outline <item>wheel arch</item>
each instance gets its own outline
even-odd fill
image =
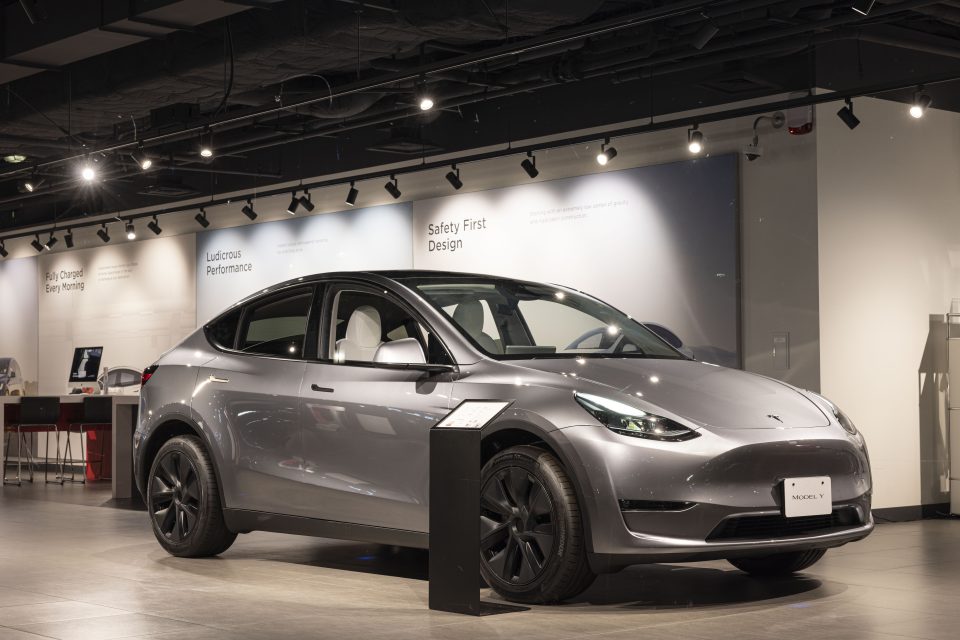
[[[516,421],[497,421],[481,437],[481,467],[487,463],[496,453],[513,446],[524,445],[534,446],[544,449],[556,457],[572,480],[581,512],[588,552],[593,553],[593,536],[592,515],[594,511],[592,504],[587,502],[587,497],[592,494],[586,475],[580,471],[581,467],[575,458],[575,452],[564,446],[560,438],[561,430],[545,431],[531,423]]]
[[[217,481],[217,487],[221,503],[225,505],[223,490],[219,467],[213,450],[200,428],[182,417],[176,417],[167,420],[155,427],[142,445],[144,449],[141,455],[141,464],[136,482],[146,503],[146,494],[147,482],[153,463],[159,451],[166,442],[175,437],[188,435],[198,437],[206,449],[211,461]]]

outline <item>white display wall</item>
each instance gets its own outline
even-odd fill
[[[100,346],[104,348],[102,366],[129,366],[142,370],[196,327],[195,236],[186,235],[138,242],[116,242],[98,248],[41,255],[38,260],[39,336],[40,381],[39,394],[65,393],[73,350],[77,347]]]
[[[37,262],[35,258],[20,259],[0,261],[0,306],[2,308],[2,319],[0,319],[0,358],[12,357],[18,361],[28,392],[36,390],[38,375],[38,315]]]
[[[201,325],[238,300],[265,287],[293,278],[315,273],[345,270],[408,269],[413,266],[411,248],[411,207],[409,202],[320,215],[204,232],[197,235],[197,320]]]
[[[456,195],[418,202],[414,206],[414,266],[419,269],[447,270],[491,274],[572,286],[604,300],[640,320],[659,323],[673,329],[701,360],[738,367],[737,290],[737,193],[736,158],[729,155]]]

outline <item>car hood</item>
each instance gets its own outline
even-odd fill
[[[623,358],[617,359],[584,358],[579,360],[551,359],[523,361],[522,366],[542,372],[563,375],[567,384],[575,376],[577,391],[599,395],[627,394],[633,403],[644,410],[655,411],[660,408],[702,426],[723,429],[774,429],[829,426],[829,418],[811,399],[787,384],[755,374],[689,360]]]

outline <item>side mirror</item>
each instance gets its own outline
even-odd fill
[[[655,323],[643,323],[647,328],[663,340],[668,344],[688,357],[692,358],[694,357],[692,349],[686,347],[678,335],[666,327]]]
[[[419,342],[414,338],[405,338],[384,343],[378,348],[374,356],[374,362],[382,364],[395,364],[426,365],[426,358],[423,350]]]
[[[421,345],[415,338],[406,338],[384,343],[378,348],[374,356],[373,362],[382,366],[391,368],[412,369],[436,373],[450,372],[455,370],[455,366],[438,364],[427,364],[426,358]]]

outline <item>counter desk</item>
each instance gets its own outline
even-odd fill
[[[139,397],[130,395],[108,395],[112,400],[111,442],[112,484],[112,498],[117,499],[128,499],[133,497],[136,491],[133,474],[133,436],[137,422]],[[80,394],[60,396],[60,405],[59,426],[65,429],[69,424],[77,422],[82,412],[83,399],[88,396]],[[4,433],[4,427],[9,422],[15,422],[19,415],[19,406],[21,398],[16,396],[0,396],[0,433]],[[3,459],[6,437],[0,437],[0,460]]]

